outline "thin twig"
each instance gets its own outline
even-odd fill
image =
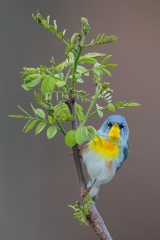
[[[87,216],[87,220],[88,222],[96,233],[97,239],[102,240],[112,240],[112,239],[104,222],[102,218],[97,210],[95,205],[94,204],[90,207],[89,211],[89,215]],[[76,170],[78,185],[80,189],[81,193],[81,194],[84,199],[85,195],[86,194],[82,194],[87,188],[87,185],[84,176],[81,163],[81,158],[78,146],[77,144],[72,148],[74,160]],[[71,114],[75,115],[75,119],[76,120],[72,121],[72,129],[74,130],[78,128],[78,125],[76,117],[75,102],[75,98],[71,98],[73,99],[68,99],[66,102],[70,110]]]

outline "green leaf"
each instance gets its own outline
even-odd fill
[[[32,120],[33,119],[29,119],[23,128],[22,132],[24,132],[24,131],[29,124]]]
[[[126,106],[129,107],[136,107],[142,105],[140,104],[135,102],[131,102]]]
[[[36,114],[43,119],[45,119],[45,114],[43,110],[39,108],[35,109]]]
[[[101,63],[101,65],[103,65],[114,55],[109,55],[105,57]]]
[[[107,70],[101,67],[100,69],[107,75],[111,77],[112,76],[110,72]]]
[[[24,79],[24,81],[27,81],[25,82],[35,80],[35,79],[40,78],[40,75],[38,74],[33,73],[35,74],[31,74]],[[30,71],[32,69],[31,67]],[[35,69],[34,70],[35,72]]]
[[[35,97],[37,103],[45,108],[46,108],[46,102],[45,97],[41,94],[40,94],[35,91],[34,93],[34,97]]]
[[[96,104],[97,111],[98,109],[102,109],[101,105],[100,107],[99,104]]]
[[[111,103],[109,103],[106,108],[111,111],[114,112],[115,112],[115,106]]]
[[[101,143],[101,139],[97,132],[95,128],[91,126],[87,126],[87,128],[91,134],[91,139],[89,140],[95,139],[93,138],[97,137]]]
[[[60,80],[56,80],[55,83],[57,87],[61,87],[65,85],[65,82]]]
[[[43,18],[39,12],[38,12],[36,16],[35,16],[32,14],[33,17],[39,24],[48,29],[49,25],[48,21],[47,21]]]
[[[83,110],[82,106],[76,103],[75,106],[76,104],[76,109],[82,111]]]
[[[74,210],[76,209],[74,205],[68,205],[68,207]]]
[[[93,58],[85,57],[80,57],[79,62],[80,63],[88,63],[93,64],[97,63],[97,60]]]
[[[76,145],[75,135],[75,131],[74,130],[70,130],[69,133],[68,131],[65,137],[65,141],[67,145],[67,146],[72,147],[75,145]]]
[[[79,121],[83,121],[84,119],[84,115],[82,111],[77,111],[77,114]]]
[[[29,75],[33,74],[37,74],[37,72],[36,68],[28,68],[24,67],[23,70],[25,71],[21,72],[21,74],[23,78]]]
[[[99,116],[99,117],[103,117],[103,112],[101,110],[97,110],[97,112]]]
[[[49,29],[51,33],[55,34],[56,32],[56,30],[54,26],[50,25]]]
[[[118,64],[109,64],[104,67],[106,68],[113,68],[118,66]]]
[[[65,103],[60,102],[58,105],[54,106],[54,112],[55,116],[59,117],[59,120],[62,121],[72,121],[74,120],[74,116],[73,115],[72,116],[68,107]]]
[[[26,86],[24,85],[26,84],[22,84],[21,87],[26,91],[27,91],[31,90],[32,89]]]
[[[94,127],[90,126],[87,127],[90,132],[93,136],[94,137],[95,137],[97,132],[96,131]]]
[[[74,44],[74,40],[75,41],[77,37],[77,33],[74,33],[72,36],[70,42],[71,40],[71,44]]]
[[[43,80],[41,87],[41,91],[45,96],[45,94],[49,94],[52,93],[53,89],[54,91],[56,79],[52,77],[48,76]]]
[[[27,127],[25,131],[25,133],[29,132],[32,128],[34,128],[38,121],[39,120],[34,120],[30,122]]]
[[[75,134],[75,138],[76,142],[80,145],[82,144],[87,140],[88,140],[89,137],[87,128],[85,126],[81,126],[83,127],[79,127],[76,131]]]
[[[47,130],[47,135],[48,139],[49,139],[53,138],[56,134],[57,133],[57,129],[56,126],[52,125],[54,126],[50,126]]]
[[[31,105],[32,109],[37,119],[37,114],[35,109],[31,103]]]
[[[25,116],[19,115],[9,115],[10,118],[25,118]]]
[[[84,74],[85,76],[89,76],[89,72],[86,72],[86,71],[89,71],[85,67],[79,65],[77,66],[77,72],[81,74]],[[86,73],[85,72],[86,72]]]
[[[39,84],[39,83],[41,80],[41,76],[38,74],[32,74],[28,76],[24,79],[24,82],[22,86],[25,88],[25,87],[29,89],[30,87],[30,89],[34,87]]]
[[[48,120],[50,124],[53,124],[55,121],[54,117],[50,115],[48,115]]]
[[[88,53],[81,57],[91,58],[100,57],[102,57],[106,55],[103,53],[98,53],[94,52],[92,53]]]
[[[103,117],[103,112],[100,110],[104,108],[101,107],[97,104],[96,103],[97,112],[100,117]]]
[[[83,111],[83,110],[82,106],[76,103],[77,114],[79,121],[83,121],[84,117],[84,115],[82,111]]]
[[[123,101],[125,102],[119,101],[115,103],[114,106],[116,108],[121,108],[132,107],[136,107],[142,105],[138,103],[132,101],[127,103],[128,102]]]
[[[43,65],[40,65],[40,74],[44,73],[43,72]]]
[[[83,210],[85,215],[87,216],[89,213],[87,205],[84,205]]]
[[[84,83],[84,80],[81,78],[79,78],[75,81],[79,83]]]
[[[44,128],[46,125],[46,123],[44,122],[42,122],[38,124],[36,128],[35,133],[36,135],[40,133]]]

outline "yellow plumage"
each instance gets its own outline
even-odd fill
[[[119,148],[117,142],[118,141],[108,140],[101,137],[101,143],[100,140],[98,138],[94,138],[93,142],[92,140],[91,142],[89,148],[90,146],[90,149],[94,150],[98,155],[102,157],[106,157],[106,161],[110,161],[118,157],[119,152]]]
[[[89,148],[95,151],[99,156],[104,157],[105,157],[107,162],[111,161],[118,157],[119,151],[118,141],[120,137],[120,132],[118,124],[114,124],[108,135],[109,137],[110,138],[106,139],[102,137],[101,138],[101,143],[100,141],[97,137],[93,139],[90,143]]]

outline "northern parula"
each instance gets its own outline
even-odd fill
[[[100,137],[101,141],[96,137],[84,146],[82,152],[83,162],[85,163],[90,179],[86,188],[90,189],[90,195],[92,195],[95,202],[98,198],[98,194],[100,185],[109,182],[113,178],[116,172],[122,165],[124,161],[127,157],[129,152],[128,142],[129,134],[129,129],[125,118],[120,115],[110,115],[105,121],[97,132]]]

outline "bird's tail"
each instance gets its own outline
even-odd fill
[[[90,194],[92,197],[93,195],[93,201],[96,202],[98,200],[98,196],[100,185],[96,183],[98,182],[94,181],[93,181],[90,179],[87,185],[87,188],[91,187]]]

